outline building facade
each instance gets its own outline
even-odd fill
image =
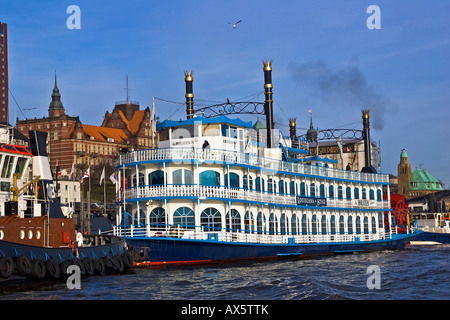
[[[424,196],[433,193],[444,190],[441,182],[431,175],[430,173],[423,169],[419,168],[412,172],[410,163],[408,161],[408,157],[405,149],[403,149],[400,156],[400,162],[398,166],[398,193],[404,195],[407,199]]]
[[[0,21],[0,69],[1,73],[0,92],[0,122],[9,123],[9,102],[8,71],[8,56],[7,33],[7,24]]]
[[[140,111],[138,103],[123,104],[117,102],[112,113],[106,112],[105,117],[101,126],[83,124],[77,116],[69,116],[65,112],[55,75],[55,82],[47,117],[21,120],[17,119],[17,129],[28,137],[28,130],[38,130],[48,132],[48,140],[47,149],[52,170],[57,170],[67,176],[71,174],[73,165],[75,176],[79,178],[89,166],[97,166],[101,170],[102,166],[112,167],[117,156],[122,148],[132,149],[149,149],[157,146],[157,142],[154,115],[154,110],[150,111],[149,107]]]

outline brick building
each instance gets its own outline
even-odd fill
[[[70,174],[73,164],[75,164],[75,176],[80,177],[88,165],[100,168],[104,166],[111,167],[121,148],[136,149],[149,149],[155,147],[157,143],[154,107],[152,112],[148,106],[145,110],[140,110],[138,103],[134,102],[117,103],[111,113],[106,112],[101,126],[83,124],[77,116],[69,116],[65,112],[55,75],[55,82],[47,117],[21,120],[17,119],[17,129],[28,137],[28,130],[38,130],[48,132],[48,150],[50,165],[53,170],[58,165],[63,174]]]

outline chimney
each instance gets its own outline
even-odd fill
[[[364,141],[365,159],[365,166],[361,171],[361,172],[368,173],[377,173],[376,168],[372,167],[371,160],[371,151],[370,132],[369,111],[370,110],[363,110],[362,112],[363,126],[363,137]]]
[[[269,60],[263,61],[264,69],[263,67],[264,72],[265,84],[264,86],[265,90],[265,105],[264,110],[265,108],[267,135],[267,148],[273,148],[272,144],[273,116],[273,106],[272,93],[273,95],[272,89],[273,87],[272,82],[272,78],[271,74],[272,70],[271,64],[273,63]]]
[[[193,104],[194,102],[193,97],[194,99],[193,88],[193,72],[191,71],[185,71],[186,92],[186,109],[187,119],[189,119],[193,118],[194,114]]]

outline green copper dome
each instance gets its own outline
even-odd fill
[[[425,170],[423,169],[417,169],[412,173],[410,181],[410,191],[421,190],[442,191],[443,189],[441,183],[434,177]]]

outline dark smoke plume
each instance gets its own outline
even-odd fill
[[[352,64],[340,68],[331,66],[319,59],[318,61],[299,65],[293,64],[289,65],[289,70],[296,81],[305,86],[309,86],[318,90],[321,97],[324,102],[332,104],[342,103],[346,105],[354,106],[358,111],[364,109],[370,109],[371,121],[371,125],[375,129],[383,129],[384,125],[384,114],[388,108],[393,106],[388,99],[376,92],[376,90],[369,86],[364,75],[356,65]]]

